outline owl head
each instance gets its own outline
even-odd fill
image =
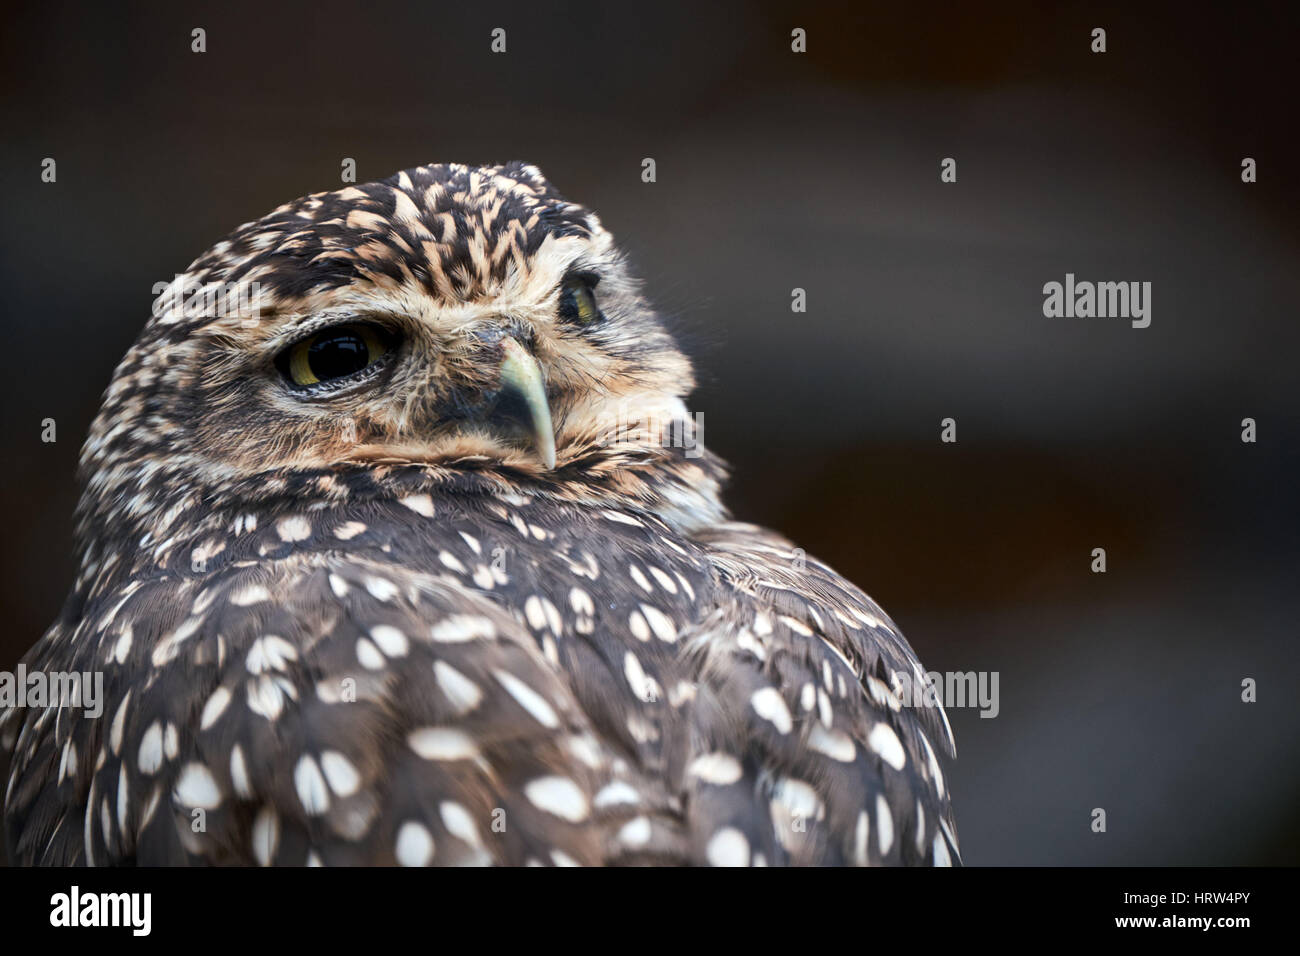
[[[699,452],[699,436],[682,400],[695,385],[691,365],[640,292],[611,236],[592,211],[563,199],[535,166],[516,163],[502,166],[428,165],[401,172],[385,180],[306,196],[240,227],[197,260],[158,295],[150,321],[118,369],[83,452],[83,526],[123,522],[155,539],[169,531],[156,489],[163,482],[173,509],[177,494],[217,501],[281,492],[291,475],[329,478],[320,487],[347,488],[350,476],[425,475],[431,480],[473,472],[541,494],[630,496],[678,521],[717,517],[717,461]]]

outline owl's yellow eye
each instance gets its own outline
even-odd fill
[[[589,326],[605,318],[596,302],[593,289],[594,284],[588,277],[573,277],[566,280],[561,290],[559,311],[562,318],[581,326]]]
[[[373,325],[356,324],[330,328],[292,345],[282,357],[281,368],[288,379],[296,386],[310,386],[348,377],[361,371],[382,358],[391,349],[387,337]]]

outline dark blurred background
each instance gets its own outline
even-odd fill
[[[73,576],[71,528],[78,447],[116,363],[148,316],[154,282],[169,280],[233,227],[303,193],[339,187],[341,159],[355,157],[361,182],[430,161],[534,161],[569,197],[595,208],[631,254],[657,306],[678,319],[703,375],[692,407],[704,413],[707,442],[735,466],[730,500],[739,516],[776,527],[865,587],[901,626],[930,670],[1000,672],[1000,716],[952,711],[959,756],[950,775],[964,857],[971,864],[1256,864],[1297,862],[1300,508],[1298,349],[1297,13],[1282,6],[1083,7],[1017,3],[947,10],[923,4],[479,4],[317,2],[286,9],[268,4],[102,8],[45,3],[7,10],[2,45],[4,215],[0,241],[4,341],[3,428],[0,669],[9,670],[54,617]],[[1045,319],[1041,286],[1070,272],[1082,279],[1151,281],[1153,324],[1140,331],[1121,319]],[[493,27],[507,29],[508,53],[488,52]],[[958,183],[940,183],[941,158],[957,159]],[[958,420],[958,443],[939,442],[942,418]],[[808,313],[791,314],[791,288],[807,289]],[[1107,809],[1108,833],[1090,832],[1091,808]],[[1242,678],[1259,681],[1258,703],[1240,702]],[[1090,573],[1092,548],[1107,549],[1108,573]],[[807,29],[808,53],[790,52],[792,28]],[[1258,420],[1258,443],[1239,440],[1244,416]],[[57,159],[57,184],[40,182],[42,158]],[[658,182],[641,183],[641,158],[656,158]],[[1106,28],[1108,52],[1090,53],[1092,28]],[[40,421],[57,419],[58,443],[42,444]],[[1256,158],[1259,182],[1243,185],[1240,162]],[[192,28],[207,30],[207,53],[190,52]]]

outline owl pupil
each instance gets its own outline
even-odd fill
[[[364,339],[352,332],[340,332],[318,339],[309,346],[308,359],[312,371],[317,378],[322,381],[352,374],[366,367],[369,363],[369,351]]]

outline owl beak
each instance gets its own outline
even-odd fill
[[[548,470],[553,470],[556,463],[554,430],[542,371],[535,358],[514,339],[506,336],[502,341],[504,356],[500,368],[500,379],[502,391],[517,400],[524,409],[534,448]]]

